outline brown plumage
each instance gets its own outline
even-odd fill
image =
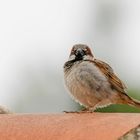
[[[108,105],[113,104],[126,104],[138,107],[140,107],[140,102],[128,96],[127,93],[125,84],[118,78],[111,67],[106,63],[100,60],[94,58],[94,57],[90,49],[87,45],[79,44],[75,45],[74,45],[72,49],[70,54],[69,59],[64,65],[64,77],[66,86],[68,89],[73,98],[78,102],[87,108],[87,110],[94,110],[97,108],[101,108]]]

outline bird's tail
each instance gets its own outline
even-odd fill
[[[128,96],[128,95],[124,93],[125,94],[121,94],[122,104],[128,104],[128,105],[140,108],[140,101],[137,100],[133,98]]]
[[[128,105],[134,106],[140,108],[140,101],[139,101],[135,99],[131,98],[132,102]]]

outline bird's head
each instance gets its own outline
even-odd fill
[[[93,55],[90,49],[87,45],[81,44],[78,44],[74,45],[71,51],[69,58],[69,60],[73,60],[77,61],[82,60],[90,60],[88,59],[92,60],[93,59]]]

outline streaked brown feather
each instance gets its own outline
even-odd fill
[[[113,69],[106,63],[100,60],[96,59],[95,58],[92,62],[98,67],[99,67],[99,68],[105,75],[108,79],[108,80],[110,83],[112,88],[113,88],[119,92],[124,93],[126,93],[126,87],[124,83],[117,77],[113,71]]]

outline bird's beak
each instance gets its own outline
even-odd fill
[[[80,48],[78,49],[77,49],[75,54],[77,58],[82,58],[85,54],[85,52]]]

